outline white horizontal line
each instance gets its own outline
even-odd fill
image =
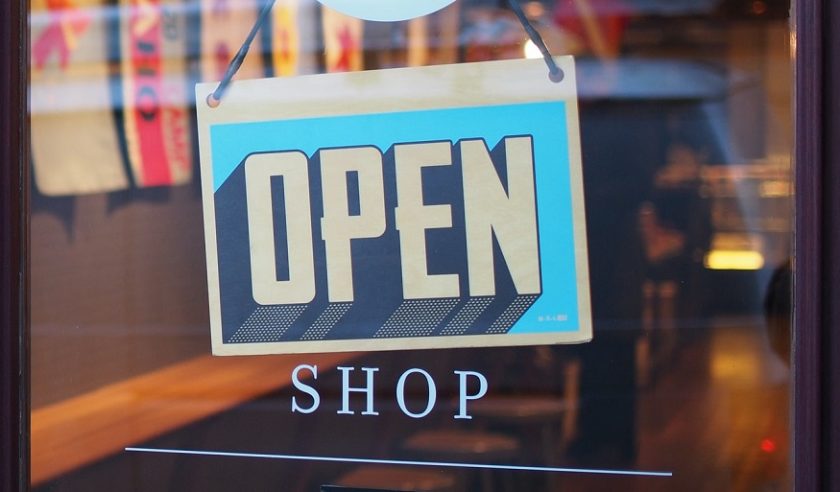
[[[673,472],[600,469],[552,467],[472,463],[442,462],[399,460],[342,457],[272,454],[237,452],[151,448],[127,447],[125,451],[130,452],[225,457],[310,461],[374,464],[424,466],[489,469],[502,470],[589,474],[636,476],[659,477],[673,477]]]

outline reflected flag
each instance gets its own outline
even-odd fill
[[[272,11],[273,16],[271,25],[272,57],[273,72],[275,76],[290,76],[311,73],[315,72],[317,65],[316,55],[320,50],[316,43],[317,39],[316,8],[317,2],[310,0],[277,0]]]
[[[221,80],[230,62],[246,39],[257,18],[259,6],[256,0],[201,0],[201,55],[200,60],[202,81],[217,81]],[[262,58],[263,48],[261,36],[256,36],[251,45],[249,55],[245,57],[234,79],[262,78],[265,74]]]
[[[298,5],[296,0],[279,0],[273,8],[272,39],[273,44],[272,57],[274,72],[275,76],[290,76],[299,74],[300,33],[296,20],[298,12]]]
[[[33,67],[37,70],[42,70],[50,56],[55,52],[58,58],[60,69],[67,69],[71,53],[78,48],[78,38],[84,34],[91,22],[91,14],[82,9],[76,8],[74,0],[47,0],[46,25],[40,32],[33,43],[32,48]]]
[[[31,18],[31,133],[35,184],[40,193],[50,196],[65,196],[112,191],[127,188],[129,182],[120,153],[112,106],[107,58],[106,10],[103,2],[96,0],[33,0]]]
[[[358,71],[363,69],[363,58],[362,54],[363,44],[364,21],[341,13],[327,7],[322,7],[322,30],[324,38],[325,64],[327,72],[337,72]]]
[[[192,170],[188,89],[189,80],[186,59],[186,20],[178,0],[121,0],[120,42],[122,65],[123,117],[128,156],[135,183],[139,187],[183,184],[191,180]]]

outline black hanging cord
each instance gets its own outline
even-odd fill
[[[508,0],[508,3],[516,15],[531,40],[538,48],[542,54],[549,71],[549,78],[554,82],[560,82],[564,77],[563,71],[557,65],[550,53],[544,41],[539,33],[533,26],[522,9],[518,0]]]
[[[246,39],[230,63],[222,79],[216,89],[207,98],[207,104],[213,108],[217,107],[220,103],[224,93],[230,84],[233,77],[239,69],[249,51],[251,44],[260,28],[264,25],[273,6],[275,0],[268,0],[260,12],[259,16],[248,35]]]
[[[252,42],[258,32],[267,19],[275,0],[268,0],[260,12],[259,16],[241,47],[228,66],[222,79],[217,87],[207,98],[207,104],[214,109],[219,105],[224,94],[248,53]],[[556,64],[540,34],[533,26],[525,14],[517,0],[508,0],[509,5],[516,15],[529,37],[539,49],[542,54],[549,71],[549,78],[554,82],[560,82],[564,77],[564,73]]]

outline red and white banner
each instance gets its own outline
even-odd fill
[[[188,99],[188,86],[186,56],[186,20],[180,3],[173,0],[120,0],[123,9],[120,21],[124,126],[129,160],[136,185],[140,187],[181,184],[190,181],[192,173],[190,130],[190,115],[187,109]]]
[[[339,72],[358,71],[363,69],[363,45],[364,21],[344,14],[324,6],[322,10],[322,29],[324,40],[325,64],[327,72]]]
[[[220,81],[232,59],[245,41],[258,16],[258,11],[261,6],[256,0],[201,0],[201,81]],[[251,43],[249,54],[245,59],[233,80],[259,78],[265,75],[262,59],[263,49],[260,32]]]
[[[51,196],[74,195],[112,191],[126,188],[129,183],[120,153],[112,106],[107,59],[106,11],[103,2],[96,0],[33,0],[31,19],[31,126],[35,184],[41,193]]]

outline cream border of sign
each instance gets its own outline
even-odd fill
[[[515,346],[589,342],[592,338],[592,328],[578,109],[574,59],[570,55],[555,58],[566,77],[559,83],[550,82],[546,66],[542,60],[511,60],[279,78],[236,81],[232,84],[218,108],[210,108],[204,102],[217,87],[216,83],[196,84],[196,93],[201,177],[211,329],[212,351],[214,355],[251,355],[470,347]],[[567,104],[567,124],[578,301],[578,331],[523,334],[412,337],[340,340],[245,343],[223,343],[211,149],[209,131],[211,125],[320,117],[553,101],[562,100]]]

